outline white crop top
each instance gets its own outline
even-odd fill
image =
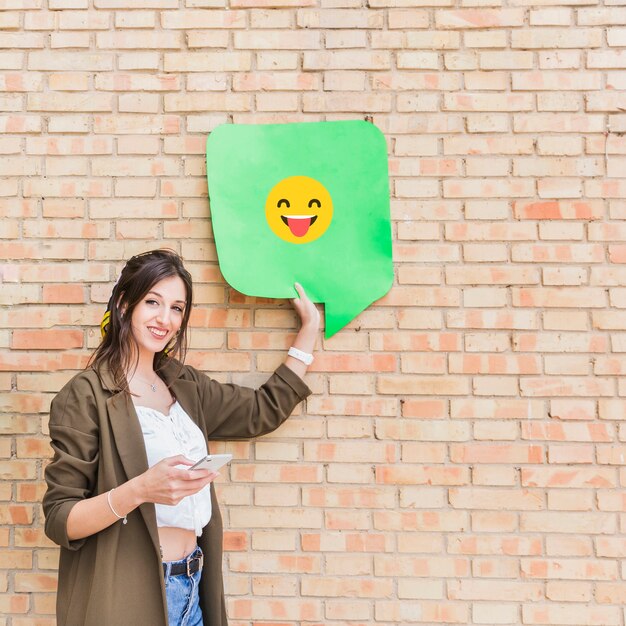
[[[195,462],[207,455],[207,445],[201,430],[196,426],[177,400],[171,407],[169,415],[165,415],[157,410],[149,407],[135,406],[143,434],[149,467],[151,467],[163,459],[180,454]],[[157,524],[160,527],[174,527],[194,530],[197,536],[201,535],[202,529],[210,520],[212,511],[211,503],[210,484],[197,493],[184,498],[176,505],[155,504]]]

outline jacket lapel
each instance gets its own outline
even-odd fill
[[[108,398],[107,403],[110,422],[121,461],[128,479],[134,478],[149,469],[142,431],[132,401],[126,393],[120,392]]]
[[[142,431],[132,401],[126,393],[118,392],[107,400],[109,419],[115,442],[124,471],[129,480],[138,476],[149,469]],[[140,504],[139,510],[144,520],[157,553],[161,554],[156,519],[155,507],[149,503]]]
[[[200,405],[200,401],[197,384],[193,381],[184,379],[179,377],[180,371],[178,363],[168,361],[165,365],[162,370],[163,377],[170,388],[173,395],[185,411],[201,430],[206,437],[206,428],[204,422],[200,417],[201,413]]]

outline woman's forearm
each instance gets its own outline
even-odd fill
[[[110,526],[121,519],[113,511],[108,501],[107,492],[78,502],[72,508],[67,519],[67,535],[70,540],[82,539],[97,533]],[[116,488],[110,494],[111,503],[117,514],[123,517],[136,508],[142,503],[137,486],[137,479],[132,479]]]
[[[306,353],[312,354],[314,350],[319,326],[316,324],[309,324],[301,327],[292,345],[296,348]],[[305,363],[291,356],[286,356],[285,365],[291,369],[295,373],[302,378],[306,372],[308,367]]]

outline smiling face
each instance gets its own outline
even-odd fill
[[[285,241],[298,244],[308,243],[320,237],[327,229],[332,219],[333,211],[332,199],[326,188],[318,181],[312,178],[304,176],[292,176],[282,180],[273,187],[266,200],[265,211],[267,221],[272,231],[279,237]]]
[[[186,305],[186,291],[184,283],[179,276],[171,276],[156,283],[133,309],[131,321],[132,333],[140,352],[149,352],[154,354],[163,350],[179,330],[183,321]]]

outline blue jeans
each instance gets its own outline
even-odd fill
[[[201,568],[189,577],[185,574],[175,575],[170,575],[172,564],[184,563],[191,558],[196,557],[202,553],[199,547],[194,552],[184,559],[177,561],[163,562],[167,569],[164,575],[168,613],[169,626],[203,626],[202,614],[199,602],[199,584],[202,572]]]

